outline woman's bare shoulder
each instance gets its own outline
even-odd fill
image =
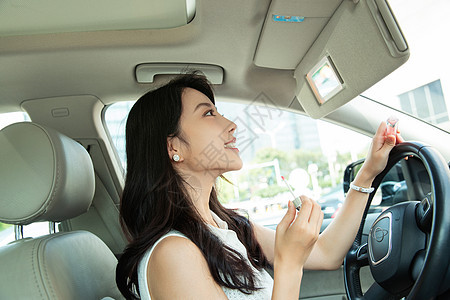
[[[166,299],[181,298],[202,298],[227,299],[219,285],[215,282],[209,270],[208,264],[201,251],[192,241],[186,238],[178,236],[170,236],[163,239],[154,249],[148,262],[147,273],[148,284],[152,299]]]
[[[185,237],[179,236],[167,236],[157,244],[154,249],[149,260],[149,266],[159,264],[169,265],[173,263],[173,261],[181,258],[186,257],[186,255],[192,256],[196,256],[198,252],[200,255],[201,253],[200,249],[189,239]]]

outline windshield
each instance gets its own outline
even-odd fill
[[[450,41],[446,32],[450,27],[450,1],[446,0],[390,0],[389,3],[408,43],[410,51],[410,59],[398,69],[368,90],[362,95],[371,99],[407,113],[424,121],[439,127],[450,133],[449,109],[450,105],[450,63],[446,54],[450,46]]]

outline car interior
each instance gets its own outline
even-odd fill
[[[114,282],[117,261],[128,242],[119,223],[119,206],[125,178],[124,129],[127,113],[135,101],[146,92],[159,87],[178,74],[197,71],[205,75],[213,86],[219,112],[237,124],[237,143],[246,168],[226,177],[236,184],[217,183],[224,188],[219,197],[225,206],[243,210],[263,225],[274,229],[285,212],[290,195],[280,178],[283,173],[296,192],[309,193],[319,202],[325,215],[322,230],[333,221],[364,158],[372,137],[380,123],[395,115],[405,142],[392,150],[386,169],[376,178],[358,234],[341,268],[334,271],[304,271],[299,299],[319,300],[368,299],[450,299],[450,147],[450,78],[443,49],[449,46],[445,33],[450,5],[446,0],[274,0],[224,1],[213,0],[95,1],[23,1],[5,0],[0,5],[0,299],[123,299]]]

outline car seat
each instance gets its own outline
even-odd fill
[[[36,222],[47,221],[53,224],[82,214],[89,209],[94,195],[95,183],[93,166],[89,155],[85,149],[75,141],[52,129],[32,122],[11,124],[0,131],[0,222],[16,225],[16,240],[0,248],[0,299],[99,299],[106,298],[123,299],[115,283],[115,270],[117,259],[104,242],[92,233],[85,231],[78,231],[54,233],[36,238],[21,238],[22,226]]]

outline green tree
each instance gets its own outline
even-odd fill
[[[254,163],[263,163],[272,161],[275,159],[277,159],[279,163],[280,167],[282,171],[289,168],[289,161],[288,154],[285,152],[281,150],[269,147],[265,148],[263,148],[257,151],[253,160]]]
[[[301,149],[297,149],[292,152],[290,160],[292,161],[292,169],[297,168],[301,168],[307,170],[309,165],[313,163],[318,166],[319,170],[323,170],[327,168],[328,164],[327,159],[320,149],[310,150]]]

